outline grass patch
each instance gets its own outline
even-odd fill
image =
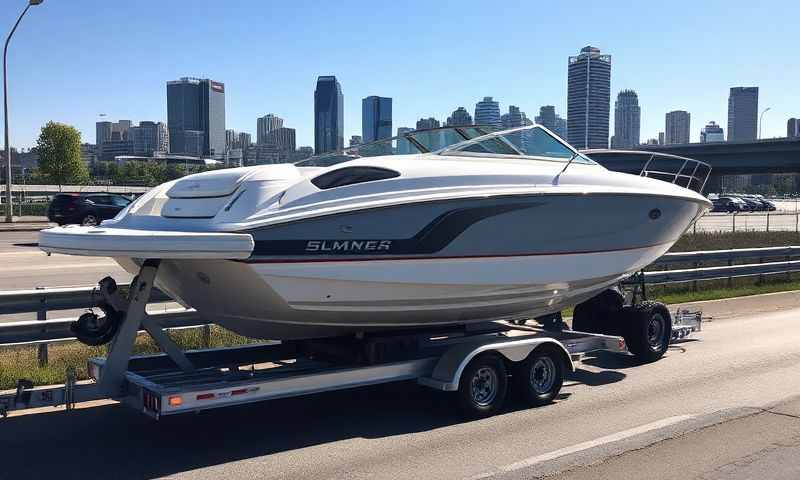
[[[107,346],[90,347],[74,341],[51,344],[48,348],[48,364],[42,368],[38,364],[38,347],[34,345],[17,346],[0,348],[0,390],[15,388],[18,379],[23,378],[30,380],[36,385],[46,385],[64,383],[66,368],[74,368],[79,380],[87,379],[87,362],[89,358],[107,355]],[[213,324],[206,332],[203,328],[186,329],[167,331],[168,335],[183,349],[192,349],[250,344],[257,341],[236,334]],[[137,337],[134,349],[135,355],[158,353],[160,350],[150,336],[145,333]]]

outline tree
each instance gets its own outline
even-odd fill
[[[50,121],[41,130],[37,143],[36,150],[39,156],[39,170],[49,181],[59,185],[68,184],[82,184],[87,182],[89,177],[88,170],[81,160],[80,149],[80,133],[72,126]]]

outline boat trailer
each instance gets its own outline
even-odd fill
[[[30,381],[20,380],[15,391],[0,394],[0,413],[4,418],[10,411],[63,405],[70,411],[76,403],[113,398],[155,419],[181,413],[399,381],[415,381],[419,384],[454,395],[465,416],[475,418],[490,416],[501,408],[509,388],[517,390],[531,407],[550,403],[557,395],[567,374],[574,371],[583,354],[600,351],[630,354],[624,336],[570,330],[566,328],[538,327],[499,321],[471,325],[362,334],[356,337],[261,343],[240,346],[183,351],[165,332],[157,320],[145,312],[159,265],[158,260],[146,260],[131,285],[126,299],[109,276],[98,283],[107,315],[101,318],[85,317],[80,327],[84,334],[103,336],[114,330],[107,357],[89,359],[88,370],[91,380],[77,381],[74,371],[68,371],[64,385],[34,387]],[[700,312],[677,311],[671,318],[669,341],[677,341],[701,329],[702,319]],[[142,328],[148,332],[162,350],[161,354],[132,356],[137,333]]]

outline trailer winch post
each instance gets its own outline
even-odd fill
[[[194,370],[192,364],[174,341],[166,334],[158,323],[146,314],[146,308],[158,270],[160,261],[151,259],[145,260],[129,291],[127,304],[123,301],[115,289],[103,288],[102,292],[107,302],[113,307],[123,311],[123,319],[118,331],[109,349],[109,353],[102,372],[99,384],[102,391],[111,396],[116,396],[120,394],[128,364],[133,352],[134,344],[140,327],[145,329],[162,349],[178,366],[182,371],[189,372]]]

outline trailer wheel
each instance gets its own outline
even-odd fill
[[[547,346],[541,346],[530,353],[528,357],[518,365],[513,378],[516,390],[520,392],[525,402],[532,406],[541,406],[552,402],[559,392],[563,384],[564,376],[564,367],[562,359],[563,354]]]
[[[663,303],[656,302],[644,302],[626,308],[626,331],[623,335],[629,350],[640,362],[647,363],[660,359],[667,351],[671,337],[672,323],[669,312]]]
[[[575,306],[573,313],[572,330],[589,333],[615,334],[618,329],[618,318],[622,310],[624,301],[622,294],[618,289],[613,288],[605,290],[594,297]]]
[[[463,414],[469,418],[485,418],[497,413],[505,401],[507,390],[507,374],[505,363],[496,353],[486,353],[478,356],[471,360],[460,376],[458,393],[459,406]]]

